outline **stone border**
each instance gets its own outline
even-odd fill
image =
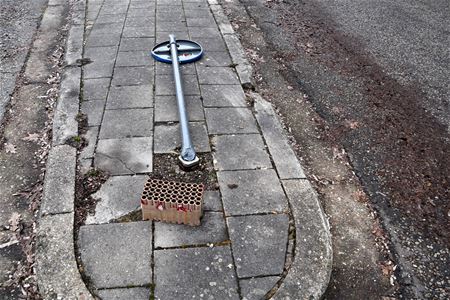
[[[234,30],[227,17],[224,13],[222,7],[217,0],[207,0],[214,17],[225,42],[242,86],[245,89],[253,89],[254,86],[252,81],[253,75],[253,69],[251,65],[248,61],[244,50]]]
[[[271,104],[262,98],[259,94],[251,93],[251,97],[255,99],[254,112],[258,123],[290,204],[291,211],[294,219],[296,232],[296,241],[293,261],[285,278],[280,279],[277,290],[273,294],[272,299],[320,299],[326,290],[331,276],[333,255],[330,228],[329,223],[314,189],[306,178],[300,163],[287,141],[283,128]],[[243,88],[253,88],[252,78],[253,70],[251,65],[248,61],[244,50],[227,17],[224,13],[222,7],[217,0],[208,0],[211,10],[223,36]]]
[[[72,19],[66,43],[65,66],[63,70],[60,91],[53,120],[53,130],[52,147],[49,153],[44,183],[44,190],[39,217],[39,224],[37,230],[36,263],[36,273],[39,290],[44,299],[94,299],[82,279],[75,259],[73,230],[74,218],[74,200],[76,168],[76,149],[64,143],[72,137],[78,135],[78,123],[76,119],[79,109],[79,102],[81,78],[81,68],[75,64],[81,57],[84,31],[80,29],[79,16],[85,16],[85,0],[78,0],[70,9],[72,14],[78,18]],[[65,1],[51,0],[43,16],[41,26],[48,26],[50,30],[59,31],[52,18],[63,18],[62,14],[56,15],[51,12],[54,8],[65,9],[72,4]]]

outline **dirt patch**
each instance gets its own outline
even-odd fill
[[[97,169],[91,169],[83,175],[78,174],[76,179],[75,200],[75,232],[77,236],[78,230],[80,226],[84,224],[88,214],[95,212],[95,208],[98,201],[90,196],[94,193],[99,190],[103,183],[109,178],[109,174],[101,170]]]
[[[170,154],[154,154],[153,161],[154,168],[151,177],[158,179],[173,181],[187,182],[200,184],[204,184],[206,190],[213,190],[218,189],[218,186],[216,174],[214,170],[212,155],[209,153],[204,153],[202,154],[197,154],[200,160],[198,167],[190,171],[185,171],[180,168],[178,159],[178,155]]]

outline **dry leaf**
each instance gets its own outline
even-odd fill
[[[16,153],[16,146],[12,145],[14,144],[6,143],[5,145],[5,149],[6,153],[12,153],[12,154]]]
[[[19,226],[21,215],[15,212],[14,212],[9,220],[9,223],[11,227],[11,231],[16,231],[19,227]]]
[[[27,137],[22,138],[23,141],[29,141],[34,142],[39,140],[39,134],[37,133],[29,133]]]

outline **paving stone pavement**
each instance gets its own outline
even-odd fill
[[[230,25],[216,22],[217,5],[213,8],[215,1],[199,0],[88,0],[86,4],[86,15],[83,57],[87,64],[82,67],[82,87],[80,111],[88,117],[88,130],[84,136],[89,144],[77,155],[80,172],[96,167],[112,175],[92,197],[98,201],[95,212],[87,217],[85,224],[79,230],[77,245],[83,271],[92,293],[103,299],[261,299],[286,276],[286,268],[293,255],[288,246],[294,244],[293,223],[287,198],[280,179],[299,179],[305,177],[299,165],[280,172],[277,166],[286,167],[283,158],[291,164],[298,164],[294,153],[276,145],[284,139],[280,127],[271,125],[270,116],[262,115],[257,119],[250,106],[222,34],[233,30]],[[181,67],[193,142],[198,153],[211,153],[218,185],[205,191],[202,224],[196,227],[147,221],[124,221],[123,217],[139,209],[139,199],[145,181],[154,169],[154,155],[177,153],[180,145],[179,127],[171,66],[153,60],[149,53],[154,44],[167,40],[169,33],[175,33],[178,38],[189,38],[202,44],[205,54],[201,60]]]

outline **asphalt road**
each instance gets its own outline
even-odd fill
[[[249,41],[252,37],[246,32],[253,29],[239,17],[239,9],[234,9],[236,30],[245,38],[240,39],[244,45],[254,49],[248,53],[261,57],[255,65],[259,75],[257,88],[270,90],[280,75],[291,84],[288,88],[303,94],[321,119],[317,126],[323,134],[320,138],[331,147],[344,148],[352,167],[369,198],[369,203],[381,217],[381,223],[388,233],[397,266],[395,273],[400,286],[396,292],[384,291],[388,295],[406,298],[446,299],[449,292],[450,207],[449,202],[450,150],[449,45],[449,1],[379,1],[341,1],[307,0],[303,1],[223,0],[224,7],[242,6],[255,24],[254,28],[261,31],[269,50]],[[299,100],[280,96],[272,99],[285,117],[294,137],[302,138],[304,112],[292,110],[293,103]],[[270,65],[272,59],[283,66],[277,74],[263,68],[265,64]],[[330,292],[326,297],[338,299],[345,296],[345,291],[337,296]]]
[[[14,89],[17,76],[21,70],[24,63],[35,32],[38,24],[40,20],[47,1],[43,0],[0,0],[0,93],[0,124],[2,124],[2,120],[12,92]]]

